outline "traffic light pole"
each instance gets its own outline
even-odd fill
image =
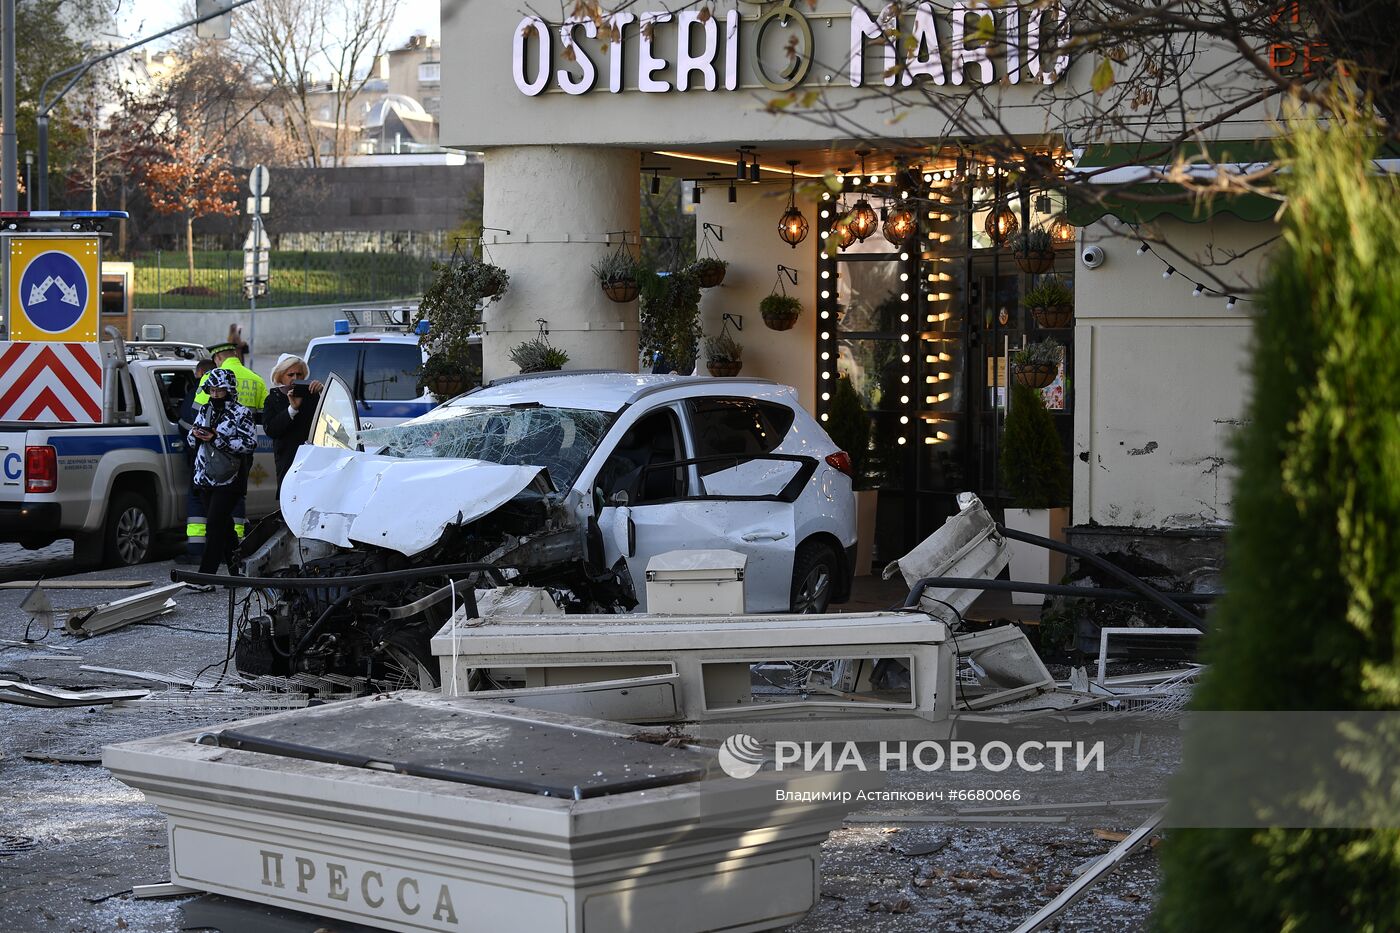
[[[232,0],[228,4],[149,36],[49,75],[42,84],[37,98],[36,117],[38,136],[38,157],[37,168],[38,210],[48,210],[48,123],[51,112],[88,72],[95,66],[131,50],[179,31],[225,15],[253,0]],[[10,149],[14,149],[13,120],[14,111],[13,34],[13,20],[14,0],[0,0],[5,6],[9,24],[5,30],[10,54],[6,55],[4,62],[4,95],[10,106],[5,124],[4,137]],[[50,83],[68,76],[68,81],[52,100],[46,100]],[[13,179],[14,152],[10,151],[6,164],[11,175],[4,176]],[[5,197],[14,197],[14,189],[5,186]],[[12,205],[5,210],[14,210]]]

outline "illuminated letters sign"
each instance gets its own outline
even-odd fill
[[[849,47],[830,50],[830,58],[843,60],[851,88],[867,84],[866,57],[881,63],[879,80],[887,87],[911,87],[919,83],[955,86],[1058,82],[1069,68],[1069,21],[1064,6],[991,6],[984,0],[961,0],[941,8],[930,2],[886,6],[876,14],[859,5],[851,6],[849,17],[799,11],[792,0],[782,0],[756,19],[744,20],[736,9],[717,16],[708,10],[618,12],[597,17],[573,16],[554,26],[535,14],[520,19],[512,39],[512,75],[520,92],[534,97],[553,87],[570,95],[588,94],[601,84],[614,95],[632,87],[641,92],[738,90],[740,58],[747,58],[759,83],[773,91],[787,91],[807,83],[815,57],[813,19],[829,34],[835,21],[849,19]]]

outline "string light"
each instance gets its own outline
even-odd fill
[[[1240,300],[1245,300],[1210,287],[1204,284],[1190,279],[1192,286],[1192,298],[1198,298],[1204,295],[1209,294],[1227,298],[1226,308],[1233,311]],[[1139,240],[1139,245],[1136,252],[1139,256],[1151,253],[1165,266],[1162,275],[1163,279],[1169,279],[1174,275],[1180,274],[1176,268],[1158,255],[1146,241]]]

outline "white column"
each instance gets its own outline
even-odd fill
[[[640,152],[631,149],[555,146],[519,146],[487,150],[484,161],[484,226],[509,229],[510,235],[487,229],[483,238],[490,260],[511,274],[508,293],[487,307],[483,340],[484,379],[491,380],[518,372],[507,356],[513,347],[537,334],[539,317],[548,321],[549,341],[569,354],[567,369],[614,369],[637,372],[637,303],[615,304],[604,295],[590,267],[613,249],[605,244],[607,232],[627,230],[634,235],[639,231]]]

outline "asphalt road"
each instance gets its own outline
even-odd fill
[[[169,852],[163,818],[140,794],[117,781],[97,763],[69,763],[99,756],[101,745],[235,719],[217,696],[178,706],[141,710],[94,707],[36,709],[0,703],[0,928],[7,933],[93,933],[126,930],[142,933],[174,933],[185,927],[183,909],[192,899],[135,900],[132,886],[167,880]],[[823,848],[821,900],[796,931],[1009,931],[1073,879],[1074,871],[1111,848],[1086,825],[954,826],[901,821],[897,803],[864,810],[864,818],[833,833]],[[82,665],[171,673],[219,667],[226,655],[226,595],[181,593],[174,613],[83,641],[54,631],[31,649],[8,644],[25,636],[26,618],[17,608],[25,592],[7,589],[0,592],[0,677],[70,688],[141,685],[141,681],[77,669]],[[1060,929],[1109,932],[1146,930],[1157,879],[1157,855],[1144,849],[1065,914]],[[0,544],[2,578],[56,577],[73,568],[70,548],[63,544],[35,553]],[[81,579],[141,579],[163,584],[174,564],[168,561],[133,568],[82,573]],[[54,590],[51,599],[59,609],[94,604],[131,591]],[[297,933],[328,929],[345,932],[348,926],[298,915]],[[272,927],[260,920],[224,927],[225,933],[263,933]],[[895,775],[889,785],[920,786],[928,775]],[[1143,814],[1128,814],[1104,827],[1129,831]],[[184,704],[190,695],[172,690],[163,699]]]

